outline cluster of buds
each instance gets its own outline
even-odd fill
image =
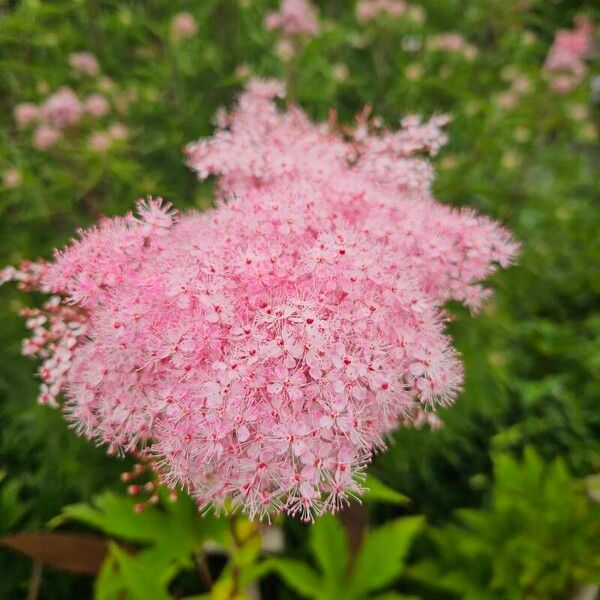
[[[145,475],[151,470],[147,463],[136,462],[131,471],[126,471],[121,474],[121,481],[128,484],[127,488],[127,492],[130,496],[135,497],[139,500],[134,507],[134,511],[137,513],[143,512],[149,505],[156,505],[159,501],[159,497],[157,493],[157,486],[155,482],[151,480],[144,483],[137,482],[131,483]]]

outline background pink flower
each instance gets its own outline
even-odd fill
[[[396,18],[402,16],[407,11],[408,5],[402,0],[360,0],[356,6],[356,14],[358,21],[363,22],[372,20],[381,15],[385,15],[391,18]]]
[[[279,30],[284,34],[288,36],[302,35],[310,37],[316,36],[319,32],[319,25],[317,13],[315,7],[307,0],[283,0],[278,11],[268,13],[265,19],[265,28],[268,30]]]
[[[567,93],[579,84],[587,74],[587,67],[585,61],[592,49],[594,28],[593,24],[580,16],[576,21],[576,27],[572,30],[559,30],[556,34],[554,41],[547,55],[544,67],[549,76],[551,89],[558,93]]]
[[[105,115],[109,112],[110,108],[109,104],[105,97],[100,94],[95,93],[87,97],[84,104],[85,111],[89,114],[94,117],[101,117]]]
[[[14,110],[15,120],[19,126],[26,126],[36,122],[39,117],[39,108],[33,103],[29,102],[25,102],[17,105]]]
[[[41,113],[43,117],[50,125],[60,129],[77,124],[80,120],[84,112],[84,108],[74,91],[70,88],[66,86],[61,88],[49,97],[41,106]]]
[[[69,56],[69,65],[76,71],[87,76],[94,77],[98,75],[100,71],[100,67],[97,59],[91,52],[77,52],[79,53],[74,53]]]
[[[52,146],[57,141],[60,136],[60,131],[53,127],[42,124],[33,133],[33,143],[36,148],[40,150],[45,150]]]
[[[11,188],[15,188],[20,186],[22,182],[22,174],[20,170],[16,169],[9,169],[3,172],[3,183],[5,187]]]
[[[194,37],[197,34],[198,26],[192,14],[188,12],[181,12],[174,17],[171,23],[171,31],[173,36],[177,39],[182,39]]]
[[[101,131],[97,131],[92,133],[89,141],[89,145],[92,150],[98,152],[102,152],[107,150],[111,146],[112,142],[112,137],[109,132]]]

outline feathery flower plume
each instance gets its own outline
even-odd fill
[[[40,401],[53,405],[63,395],[65,416],[80,434],[107,445],[114,452],[141,452],[151,461],[165,484],[187,487],[202,508],[238,508],[254,519],[282,511],[309,521],[325,511],[335,511],[363,491],[364,470],[375,452],[385,448],[385,438],[398,427],[438,423],[434,408],[451,403],[462,386],[462,365],[445,330],[444,302],[454,298],[476,310],[489,293],[479,282],[512,260],[518,248],[508,232],[486,217],[437,204],[430,191],[434,172],[426,156],[435,154],[445,141],[443,116],[424,122],[413,116],[406,117],[398,131],[375,129],[364,112],[356,128],[340,134],[334,123],[313,124],[299,107],[280,112],[274,100],[284,92],[277,81],[252,81],[231,114],[223,115],[214,137],[187,146],[188,163],[200,177],[218,176],[217,208],[179,215],[160,200],[139,201],[136,215],[103,220],[46,263],[28,263],[17,269],[5,269],[0,279],[16,279],[23,289],[40,289],[52,295],[43,309],[24,311],[32,334],[23,351],[42,357]]]

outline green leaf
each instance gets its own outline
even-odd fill
[[[204,543],[209,540],[223,543],[228,521],[209,517],[201,517],[193,500],[183,494],[174,502],[168,501],[163,489],[159,490],[162,501],[159,505],[147,507],[142,513],[134,513],[135,499],[105,493],[95,498],[92,504],[79,504],[65,507],[61,515],[53,521],[54,526],[70,519],[90,525],[111,535],[143,546],[135,558],[140,565],[146,565],[153,572],[153,579],[156,585],[167,586],[182,568],[190,568],[193,564],[192,555],[201,549]],[[100,590],[108,589],[105,584]]]
[[[81,503],[67,506],[62,509],[61,515],[50,522],[51,526],[57,526],[68,520],[75,520],[101,530],[106,533],[134,542],[147,543],[159,540],[167,536],[168,532],[164,517],[157,509],[151,507],[139,514],[134,512],[135,499],[123,497],[107,492],[93,499],[92,504]]]
[[[128,597],[132,600],[171,600],[170,596],[167,590],[161,583],[156,576],[156,572],[151,565],[146,563],[143,556],[131,556],[117,545],[112,543],[111,548],[111,554],[115,557],[119,570],[128,593]]]
[[[364,485],[367,490],[364,495],[365,502],[376,502],[401,505],[409,504],[410,500],[409,498],[386,485],[372,475],[368,474]]]
[[[22,482],[17,479],[13,479],[6,482],[0,489],[0,514],[2,514],[2,522],[0,525],[0,531],[8,531],[18,524],[30,508],[30,502],[23,501],[20,497],[21,496]]]
[[[249,584],[262,578],[274,569],[270,560],[264,560],[264,561],[245,567],[240,574],[240,582],[242,586],[246,586]]]
[[[94,600],[121,600],[124,586],[121,576],[117,569],[116,560],[113,554],[109,554],[103,564],[95,581],[94,588]]]
[[[57,526],[68,520],[75,520],[99,529],[108,534],[130,541],[143,544],[153,543],[162,547],[165,553],[169,549],[171,557],[183,559],[200,548],[207,539],[222,543],[228,523],[210,516],[201,518],[193,501],[185,495],[181,495],[176,502],[166,500],[159,506],[151,506],[141,513],[134,513],[135,499],[123,497],[107,492],[95,498],[92,504],[77,504],[64,507],[61,515],[52,520],[51,524]]]
[[[424,522],[422,517],[409,517],[395,520],[367,533],[356,560],[350,586],[353,592],[360,594],[379,589],[388,584],[398,577],[404,567],[404,558],[413,539],[422,527]]]
[[[310,549],[326,579],[336,583],[343,578],[348,558],[347,539],[342,525],[338,519],[331,515],[327,514],[320,517],[311,527],[309,538]]]
[[[289,586],[304,597],[313,598],[321,598],[323,593],[323,581],[316,572],[303,562],[290,559],[271,559],[269,561],[273,568]]]

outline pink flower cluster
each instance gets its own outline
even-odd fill
[[[4,171],[2,181],[4,186],[8,188],[17,188],[22,184],[23,178],[22,172],[20,170],[13,168]]]
[[[93,119],[97,119],[105,116],[110,112],[110,105],[105,96],[99,93],[92,93],[82,100],[78,96],[73,89],[68,86],[63,86],[49,96],[39,105],[29,102],[25,102],[17,105],[14,110],[14,117],[17,124],[20,128],[24,128],[37,125],[32,136],[33,145],[40,150],[47,150],[57,142],[65,130],[71,130],[77,126],[86,115]],[[82,52],[69,55],[69,65],[78,72],[90,76],[95,76],[99,74],[100,68],[97,60],[94,55],[88,52]],[[113,139],[109,132],[96,132],[107,138]],[[97,145],[92,138],[89,145],[93,150]],[[114,125],[123,128],[119,123]]]
[[[64,86],[53,93],[39,106],[30,102],[21,103],[15,107],[14,112],[15,121],[19,127],[23,128],[38,124],[33,133],[33,145],[40,150],[46,150],[55,144],[61,136],[63,131],[75,128],[86,114],[94,120],[105,116],[110,112],[110,104],[104,96],[98,93],[92,93],[82,101],[70,87]],[[97,132],[109,136],[109,133]]]
[[[410,115],[397,131],[371,129],[357,136],[340,134],[334,123],[315,124],[297,107],[281,113],[273,100],[284,92],[276,81],[252,81],[213,137],[187,146],[188,163],[201,177],[219,176],[217,208],[178,216],[161,200],[139,201],[136,215],[104,220],[56,255],[53,262],[4,271],[4,279],[18,279],[24,288],[40,287],[54,295],[42,310],[25,312],[33,333],[24,350],[42,356],[42,402],[53,403],[64,393],[66,418],[86,437],[108,444],[112,451],[143,451],[168,485],[187,487],[202,507],[236,506],[253,518],[281,511],[309,520],[325,511],[334,511],[362,490],[363,473],[374,452],[384,448],[386,436],[399,426],[437,424],[434,407],[451,403],[462,385],[462,366],[445,330],[444,303],[452,298],[476,309],[490,293],[479,283],[501,266],[506,267],[518,249],[508,232],[487,218],[438,204],[430,193],[434,170],[424,154],[435,154],[446,139],[440,128],[447,120],[437,117],[425,123]]]
[[[91,52],[80,52],[78,53],[74,53],[69,56],[69,65],[77,72],[92,77],[97,76],[100,72],[100,66],[96,57]]]
[[[281,31],[286,36],[298,36],[313,37],[319,34],[319,25],[317,12],[313,5],[307,0],[283,0],[278,11],[268,13],[265,19],[265,28],[270,31],[277,30]]]
[[[460,33],[452,32],[449,32],[431,36],[427,40],[427,46],[429,50],[436,51],[443,51],[461,55],[468,60],[474,60],[477,55],[477,48],[466,40]]]
[[[198,33],[198,25],[193,15],[188,12],[177,13],[171,22],[171,34],[176,41],[193,37]]]
[[[62,129],[76,125],[82,117],[85,111],[84,107],[75,93],[71,88],[64,86],[47,98],[41,107],[40,112],[42,118],[49,124],[58,129]]]
[[[582,81],[588,71],[584,60],[591,54],[593,41],[594,25],[583,17],[578,17],[575,22],[576,27],[572,30],[558,30],[545,62],[545,69],[550,78],[550,85],[552,90],[560,94],[568,93]]]
[[[398,18],[406,13],[408,6],[403,0],[360,0],[356,6],[356,15],[359,22],[366,22],[385,15],[391,18]]]

